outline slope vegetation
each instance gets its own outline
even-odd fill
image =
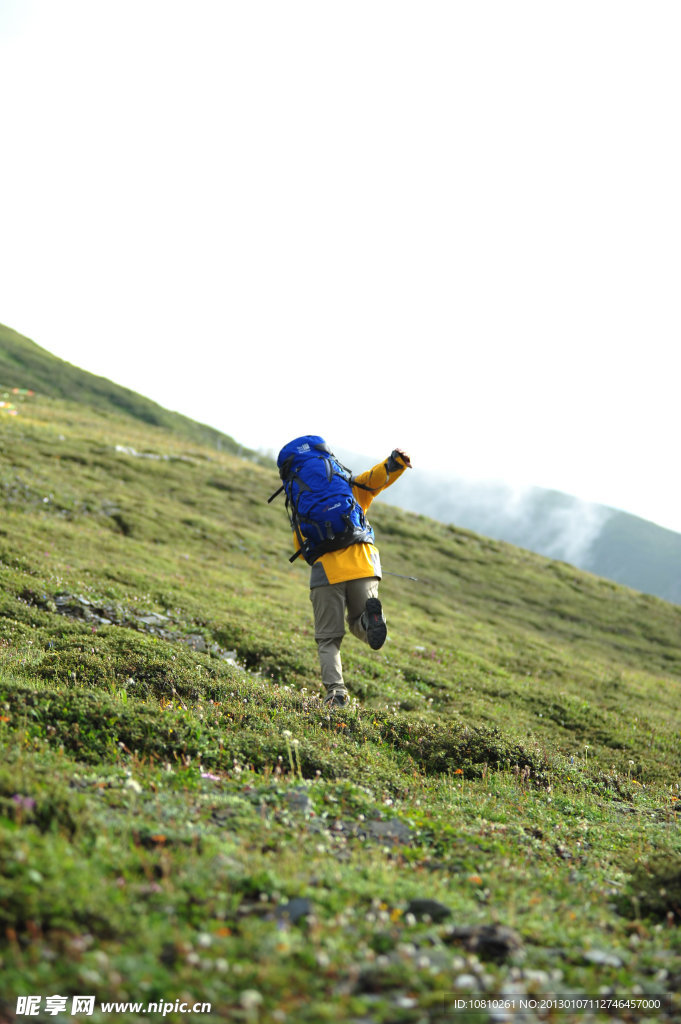
[[[30,390],[48,397],[64,398],[94,408],[102,415],[124,413],[146,424],[164,427],[172,431],[179,438],[256,458],[255,453],[242,448],[230,437],[211,427],[196,422],[178,413],[169,411],[148,399],[103,377],[86,372],[51,354],[30,340],[0,323],[0,395],[13,389]]]
[[[613,1019],[607,1008],[572,1013],[574,1000],[597,996],[653,1000],[645,1018],[620,1008],[618,1019],[677,1020],[681,845],[679,838],[681,609],[521,550],[382,504],[372,517],[386,568],[421,582],[386,577],[382,585],[391,638],[377,655],[348,637],[343,652],[353,704],[330,717],[321,706],[305,569],[288,565],[290,543],[283,509],[265,504],[277,481],[272,470],[196,442],[182,434],[86,403],[36,395],[14,419],[0,418],[0,815],[0,924],[5,1016],[12,1017],[19,995],[62,996],[94,995],[93,1021],[108,1019],[102,1002],[139,1002],[128,1018],[145,1020],[149,1004],[167,1003],[166,1020],[185,1020],[187,1006],[210,1002],[213,1019],[251,1021],[450,1021],[455,999],[566,998],[560,1021]],[[511,1019],[461,1010],[456,1020]]]

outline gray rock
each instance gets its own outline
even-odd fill
[[[284,799],[286,803],[291,810],[303,813],[308,815],[313,813],[313,805],[306,790],[301,787],[287,791],[284,795]]]
[[[442,934],[441,939],[444,943],[461,945],[469,952],[477,954],[480,958],[501,962],[522,949],[522,941],[517,933],[512,929],[506,926],[497,924],[489,925],[465,926],[451,926]]]
[[[392,819],[388,820],[371,820],[364,823],[361,828],[367,835],[375,839],[379,839],[386,842],[406,844],[410,843],[412,839],[411,829],[403,822],[398,819]]]
[[[434,922],[438,922],[443,920],[452,915],[452,909],[436,900],[425,898],[417,898],[411,900],[408,905],[405,912],[412,914],[415,918],[420,919],[428,917]]]
[[[310,899],[302,897],[296,897],[285,903],[279,904],[275,912],[277,919],[282,920],[288,919],[293,925],[301,919],[312,913],[312,903]]]
[[[209,646],[202,634],[187,634],[182,637],[183,642],[189,646],[193,650],[200,652],[206,652],[209,648]]]
[[[617,967],[623,967],[623,961],[615,954],[606,950],[596,949],[589,949],[583,955],[585,960],[590,963],[598,965]]]
[[[144,625],[153,626],[163,626],[169,622],[169,618],[159,613],[149,613],[149,614],[136,617],[136,621]]]

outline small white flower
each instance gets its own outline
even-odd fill
[[[263,1000],[263,996],[257,990],[247,989],[242,992],[240,996],[240,1005],[246,1010],[251,1010],[256,1008],[262,1004]]]

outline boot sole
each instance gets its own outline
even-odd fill
[[[387,637],[387,626],[383,615],[381,601],[377,598],[369,598],[366,603],[365,607],[366,621],[366,633],[369,646],[374,650],[380,649],[383,645]]]

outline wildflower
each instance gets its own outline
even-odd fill
[[[23,809],[29,810],[35,808],[36,802],[34,798],[24,796],[20,794],[14,794],[12,798],[17,807],[21,807]]]

